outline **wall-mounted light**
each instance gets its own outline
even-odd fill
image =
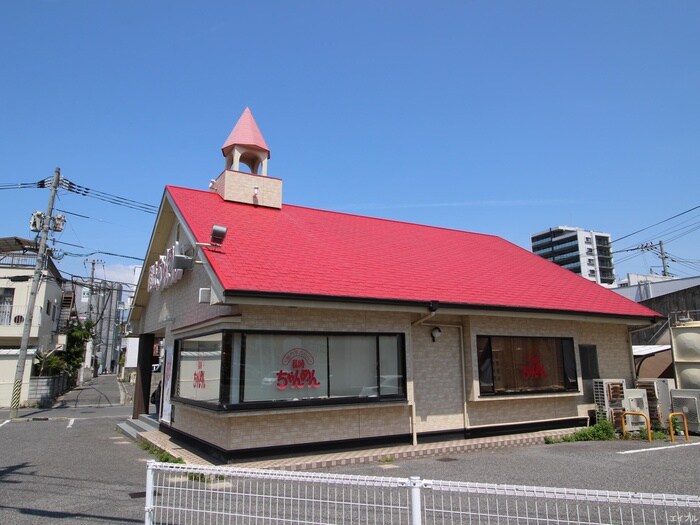
[[[216,225],[216,224],[212,226],[211,239],[210,241],[212,245],[221,245],[224,241],[226,236],[227,230],[226,226]]]
[[[437,326],[436,326],[432,328],[431,333],[432,341],[435,342],[442,334],[441,328]]]

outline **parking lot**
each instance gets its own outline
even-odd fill
[[[490,449],[423,458],[329,467],[318,471],[364,475],[405,477],[416,476],[427,479],[588,489],[599,490],[700,495],[700,438],[692,436],[688,442],[682,437],[674,443],[659,441],[649,442],[634,440],[619,440],[607,442],[582,442]]]

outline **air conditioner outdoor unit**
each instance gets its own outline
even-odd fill
[[[648,403],[646,390],[642,389],[625,389],[624,394],[624,398],[622,401],[622,405],[625,412],[637,412],[645,414],[648,419],[649,415]],[[639,431],[646,428],[646,421],[645,417],[638,415],[630,415],[626,417],[625,425],[627,430],[632,431]]]
[[[695,433],[700,433],[699,407],[700,407],[700,389],[676,389],[671,391],[672,406],[673,412],[681,412],[685,414],[687,421],[689,431]]]
[[[623,410],[622,401],[624,398],[624,392],[626,384],[625,379],[595,379],[593,383],[594,402],[596,407],[596,420],[601,421],[608,419],[618,428],[620,424],[619,417],[616,425],[614,411],[620,412]]]
[[[651,379],[638,379],[636,383],[637,388],[646,390],[648,403],[650,420],[652,427],[659,426],[664,429],[668,428],[668,417],[671,411],[671,398],[670,391],[675,388],[675,380],[664,378],[655,378]]]

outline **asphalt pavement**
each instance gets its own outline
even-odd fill
[[[20,409],[18,418],[9,420],[9,410],[0,409],[0,524],[72,523],[143,523],[144,517],[146,462],[154,457],[115,430],[116,424],[131,416],[131,404],[121,404],[126,397],[115,375],[102,375],[59,398],[51,409]]]
[[[135,443],[115,430],[117,424],[130,418],[132,410],[128,385],[120,384],[114,375],[103,375],[64,395],[49,409],[20,409],[20,417],[9,420],[9,410],[0,409],[0,524],[71,523],[143,523],[145,498],[146,462],[154,458]],[[418,476],[424,479],[447,480],[636,492],[700,495],[700,437],[692,436],[688,442],[681,436],[676,442],[624,440],[494,448],[410,459],[400,459],[313,469],[320,472],[399,477]]]
[[[700,438],[692,435],[689,442],[682,437],[673,444],[669,441],[615,440],[533,445],[529,446],[478,450],[469,452],[403,460],[339,466],[316,469],[321,472],[376,476],[406,477],[415,476],[429,480],[439,480],[612,491],[694,495],[700,497]]]

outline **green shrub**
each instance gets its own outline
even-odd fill
[[[593,440],[598,440],[602,441],[613,440],[615,437],[615,429],[612,423],[607,420],[603,420],[588,428],[592,429]]]
[[[613,440],[615,437],[615,430],[613,426],[609,421],[605,420],[598,423],[592,426],[584,428],[572,434],[563,436],[559,439],[549,437],[545,437],[545,443],[550,444],[562,442],[591,441],[604,441]]]
[[[184,463],[184,460],[180,457],[176,457],[164,450],[154,445],[147,441],[143,440],[140,443],[140,447],[145,450],[154,455],[159,462],[178,463]]]

